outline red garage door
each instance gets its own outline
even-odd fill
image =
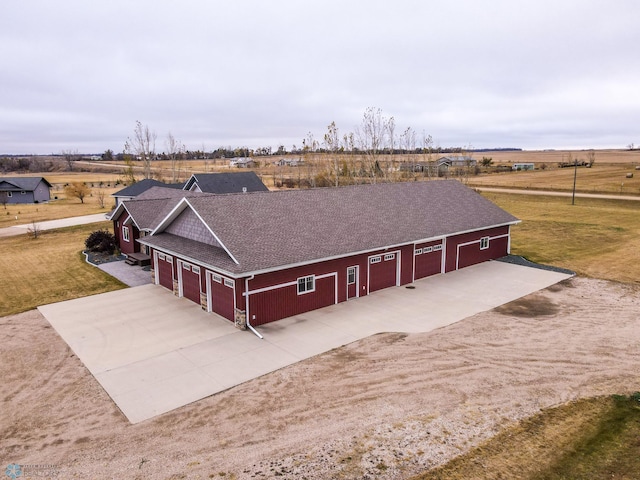
[[[170,256],[162,254],[158,254],[157,257],[156,267],[158,271],[159,284],[173,291],[173,258]]]
[[[181,283],[182,295],[187,298],[198,304],[201,304],[200,297],[200,268],[185,262],[179,262],[180,267],[181,279],[180,277]]]
[[[398,257],[398,253],[389,253],[375,256],[369,257],[369,292],[373,292],[385,288],[397,285],[397,279],[398,271],[397,267]]]
[[[234,282],[219,275],[210,273],[209,283],[211,287],[210,292],[210,310],[218,314],[231,321],[235,321],[234,314],[234,297],[235,295]]]
[[[415,250],[415,280],[436,274],[441,273],[442,245],[430,245]]]

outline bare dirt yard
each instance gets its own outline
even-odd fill
[[[310,359],[148,421],[131,426],[83,365],[37,310],[0,318],[0,377],[3,383],[0,398],[0,462],[52,466],[60,478],[119,478],[162,479],[195,478],[288,478],[294,479],[360,478],[403,479],[445,462],[495,434],[504,427],[545,408],[579,398],[616,393],[627,394],[640,389],[640,286],[576,277],[519,300],[427,334],[380,334]]]

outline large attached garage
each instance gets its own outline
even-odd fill
[[[507,255],[510,247],[510,229],[518,220],[460,182],[444,181],[398,183],[211,196],[195,194],[168,201],[167,214],[138,242],[152,249],[157,283],[231,321],[256,326],[422,279]],[[135,208],[131,210],[152,212],[152,208]],[[382,224],[371,219],[385,218]],[[136,224],[146,224],[137,218]]]

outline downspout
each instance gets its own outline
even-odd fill
[[[257,336],[261,339],[264,337],[250,324],[250,318],[249,303],[250,305],[249,296],[249,288],[248,284],[249,280],[254,279],[255,275],[251,275],[250,277],[245,278],[245,293],[244,293],[246,301],[246,306],[245,310],[246,316],[246,325],[248,329],[249,329]]]

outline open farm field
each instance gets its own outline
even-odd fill
[[[126,287],[122,283],[99,269],[86,263],[84,255],[80,252],[84,249],[84,241],[92,231],[100,229],[111,229],[111,222],[99,223],[42,232],[37,239],[31,239],[24,235],[0,238],[0,269],[3,273],[0,277],[0,317],[36,308],[37,306],[113,290]]]
[[[585,198],[576,199],[576,205],[571,205],[571,199],[560,197],[525,195],[513,195],[489,192],[483,192],[484,196],[522,220],[521,224],[512,227],[512,253],[523,256],[534,262],[566,268],[585,276],[618,281],[640,283],[640,205],[633,201],[589,199]]]
[[[472,153],[472,157],[479,161],[484,157],[492,158],[495,164],[502,164],[506,165],[516,163],[537,163],[556,164],[562,162],[567,162],[570,158],[573,160],[588,160],[587,156],[589,152],[595,152],[595,164],[640,164],[640,150],[614,149],[602,149],[600,150],[533,150],[511,151],[477,151]]]
[[[540,169],[532,171],[518,171],[490,174],[483,174],[476,176],[469,176],[467,182],[469,186],[486,187],[531,189],[540,190],[572,191],[574,178],[574,168],[559,168]],[[635,170],[633,165],[604,165],[596,163],[592,168],[578,167],[576,181],[576,191],[587,193],[602,193],[628,195],[640,195],[640,171]],[[634,174],[632,178],[625,178],[628,173]]]

